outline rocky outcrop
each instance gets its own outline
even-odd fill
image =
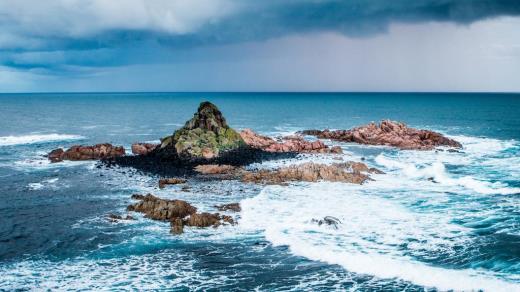
[[[135,143],[131,145],[131,147],[132,153],[136,155],[146,155],[153,151],[154,150],[159,146],[158,144],[146,143]]]
[[[237,132],[228,126],[226,121],[219,109],[213,104],[209,102],[202,102],[193,117],[182,128],[178,130],[171,136],[166,137],[162,139],[159,149],[169,153],[175,152],[179,157],[189,159],[198,158],[211,159],[219,156],[224,152],[235,149],[245,145],[245,143]]]
[[[172,234],[180,234],[183,232],[184,226],[199,227],[208,227],[210,226],[217,227],[223,224],[234,224],[234,221],[232,217],[215,213],[197,213],[197,209],[184,200],[169,200],[159,198],[151,194],[143,195],[136,194],[132,196],[132,198],[140,201],[128,206],[126,210],[144,213],[146,217],[155,220],[166,221],[170,221],[171,231]]]
[[[137,170],[165,177],[178,176],[186,176],[198,174],[194,169],[197,165],[211,164],[241,166],[262,162],[267,160],[292,158],[296,156],[297,152],[270,152],[259,149],[253,148],[246,144],[238,133],[227,125],[226,121],[216,106],[208,102],[202,102],[194,116],[182,128],[174,132],[174,134],[163,138],[159,146],[140,144],[133,144],[134,155],[123,156],[108,160],[104,158],[103,163],[109,167],[115,165],[125,167],[132,167]]]
[[[216,174],[228,174],[233,172],[238,169],[237,168],[237,167],[229,165],[227,165],[205,164],[207,165],[199,165],[194,168],[195,171],[201,174],[209,175]]]
[[[146,217],[154,220],[169,221],[176,218],[183,218],[189,215],[196,213],[197,209],[185,201],[181,200],[172,200],[162,199],[150,194],[144,195],[146,196],[136,194],[132,196],[132,198],[140,201],[138,203],[128,206],[126,210],[144,213]]]
[[[187,180],[186,179],[178,178],[166,178],[164,179],[160,179],[159,182],[159,188],[163,189],[166,185],[170,185],[183,184],[187,182]]]
[[[254,172],[250,171],[243,174],[242,179],[243,182],[265,183],[276,184],[299,181],[314,182],[321,181],[342,182],[360,184],[370,179],[368,175],[360,171],[360,167],[357,163],[354,170],[353,162],[341,163],[336,163],[329,165],[309,162],[306,163],[285,167],[274,170],[261,170]],[[362,168],[369,170],[366,166]]]
[[[111,213],[107,215],[107,219],[111,222],[116,223],[122,220],[134,220],[133,216],[127,215],[124,217],[121,215]]]
[[[59,162],[65,160],[79,161],[80,160],[91,160],[106,159],[111,158],[120,157],[125,155],[125,151],[124,147],[120,146],[114,146],[108,143],[98,144],[92,146],[88,146],[76,145],[72,147],[65,151],[61,148],[53,150],[47,155],[48,159],[52,162]]]
[[[231,204],[216,205],[215,208],[216,208],[220,211],[227,211],[240,212],[241,210],[240,204],[238,203],[229,203]]]
[[[416,129],[408,127],[403,123],[388,120],[384,120],[379,124],[371,123],[367,125],[347,130],[338,130],[334,131],[326,130],[322,131],[318,130],[309,130],[301,132],[303,134],[316,136],[322,139],[328,139],[346,142],[352,142],[370,145],[384,145],[396,147],[401,149],[414,150],[430,150],[440,146],[445,146],[459,148],[463,147],[460,143],[452,139],[446,137],[439,133],[427,130]]]
[[[316,223],[320,226],[324,224],[327,225],[331,226],[335,229],[338,229],[338,225],[342,223],[341,222],[338,218],[331,216],[326,216],[322,219],[312,219],[311,221],[312,223]]]
[[[302,136],[292,136],[284,137],[282,141],[278,142],[272,138],[258,134],[249,129],[245,129],[239,133],[240,135],[247,145],[253,148],[260,149],[269,152],[287,152],[310,153],[342,153],[341,147],[334,147],[330,148],[321,141],[306,141]]]
[[[184,225],[188,226],[197,227],[211,227],[209,226],[217,227],[225,223],[234,224],[234,221],[231,216],[221,215],[218,213],[209,213],[203,212],[205,213],[198,213],[190,215],[185,221],[184,219]]]
[[[198,172],[204,175],[208,175],[222,179],[236,179],[245,182],[277,184],[299,181],[315,182],[319,180],[344,182],[361,184],[369,178],[368,174],[382,174],[383,172],[375,168],[369,168],[365,163],[349,161],[341,163],[334,163],[330,165],[313,163],[311,162],[290,166],[272,170],[268,169],[254,170],[247,170],[243,168],[234,167],[227,165],[200,165],[195,168]],[[222,206],[215,206],[225,208],[226,204]]]

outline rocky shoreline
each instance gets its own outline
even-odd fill
[[[333,131],[327,130],[309,130],[301,131],[299,134],[315,136],[321,139],[327,139],[344,142],[351,142],[368,145],[382,145],[396,147],[405,150],[432,150],[437,147],[443,146],[457,148],[463,147],[459,142],[446,137],[439,133],[433,131],[416,129],[408,127],[403,123],[387,120],[383,120],[380,124],[372,123],[359,127],[354,128],[350,130],[337,130]]]
[[[364,163],[351,161],[328,164],[309,162],[271,169],[252,169],[245,167],[251,164],[272,160],[293,158],[302,153],[313,155],[337,155],[343,153],[340,146],[327,146],[321,139],[370,145],[384,145],[409,150],[431,150],[441,146],[461,148],[461,144],[436,132],[411,128],[401,123],[385,120],[378,124],[373,123],[349,130],[306,130],[291,136],[276,139],[258,134],[249,129],[238,132],[231,128],[218,108],[209,102],[202,102],[193,117],[171,135],[162,138],[160,144],[142,143],[134,143],[131,148],[133,155],[126,155],[124,147],[111,145],[107,143],[90,146],[76,145],[67,150],[55,149],[46,156],[51,162],[56,163],[65,160],[98,160],[107,167],[130,167],[144,173],[162,177],[158,183],[159,188],[164,188],[168,185],[182,184],[183,188],[188,188],[188,179],[192,177],[202,179],[235,180],[246,183],[282,185],[295,182],[311,182],[324,181],[359,184],[372,180],[371,175],[384,173],[377,169],[370,168]],[[142,213],[150,219],[170,222],[171,234],[181,234],[186,226],[193,227],[216,227],[225,224],[236,224],[232,216],[215,213],[198,213],[196,208],[186,201],[161,199],[151,194],[143,195],[136,194],[131,197],[138,202],[128,206],[128,211]],[[220,211],[240,212],[240,206],[237,202],[214,207]],[[107,218],[112,222],[134,219],[130,214],[124,217],[111,213]],[[331,218],[315,221],[319,224],[340,224]],[[305,140],[305,135],[318,137],[313,141]]]

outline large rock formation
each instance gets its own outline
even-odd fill
[[[125,151],[124,147],[120,146],[114,146],[105,142],[104,144],[97,144],[92,146],[88,146],[76,145],[72,147],[65,151],[61,148],[53,150],[47,155],[48,159],[52,162],[59,162],[65,160],[71,160],[75,161],[84,160],[91,160],[113,158],[123,156],[125,155]]]
[[[102,161],[108,166],[116,165],[126,167],[132,167],[138,170],[166,177],[175,176],[188,176],[198,173],[192,169],[197,165],[212,164],[223,164],[237,166],[241,166],[273,159],[292,158],[296,156],[297,152],[270,152],[251,147],[245,143],[239,134],[228,126],[225,119],[215,105],[208,102],[202,102],[193,117],[181,128],[172,135],[161,139],[161,144],[157,145],[141,143],[135,143],[132,147],[132,152],[138,155],[130,155]]]
[[[458,142],[452,139],[446,137],[439,133],[433,131],[410,128],[403,123],[388,120],[384,120],[379,124],[371,123],[364,126],[354,128],[350,130],[338,130],[334,131],[326,130],[322,131],[318,130],[309,130],[300,132],[303,134],[316,136],[323,139],[328,139],[346,142],[352,142],[370,145],[384,145],[396,147],[401,149],[416,150],[430,150],[440,146],[446,146],[459,148],[463,146]]]
[[[161,139],[160,149],[172,150],[174,149],[178,156],[182,158],[200,158],[211,159],[219,156],[224,152],[238,148],[246,144],[237,132],[228,126],[225,119],[222,114],[216,106],[209,102],[202,102],[193,117],[180,129],[176,131],[173,135]]]
[[[249,129],[244,129],[240,134],[245,143],[254,148],[263,150],[269,152],[287,152],[310,153],[342,153],[341,147],[334,147],[330,148],[321,141],[318,140],[313,142],[307,141],[300,136],[294,136],[284,137],[282,141],[278,142],[272,138],[258,134]]]
[[[312,182],[323,181],[340,182],[360,184],[370,179],[367,173],[380,173],[375,169],[370,169],[362,163],[356,162],[336,163],[329,165],[309,162],[301,164],[288,166],[273,170],[248,171],[243,173],[242,177],[242,181],[247,182],[275,184],[300,181]]]
[[[146,217],[155,220],[166,221],[170,221],[171,231],[172,234],[182,234],[184,226],[201,227],[208,227],[210,226],[217,227],[225,223],[230,224],[234,224],[234,220],[231,216],[221,215],[218,213],[197,213],[197,208],[185,201],[181,200],[169,200],[159,198],[151,194],[143,195],[136,194],[132,196],[132,198],[140,201],[128,206],[126,210],[144,213]]]

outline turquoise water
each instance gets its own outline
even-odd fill
[[[520,94],[380,94],[190,93],[57,94],[0,94],[0,289],[86,289],[263,290],[419,290],[450,290],[520,291]],[[267,135],[283,135],[310,128],[344,129],[387,118],[402,121],[412,126],[439,131],[461,142],[464,147],[462,153],[401,151],[390,148],[325,142],[343,147],[345,159],[365,162],[386,172],[363,186],[333,183],[295,184],[285,187],[244,185],[237,182],[193,182],[191,192],[182,192],[176,187],[158,190],[156,177],[140,174],[128,169],[105,169],[92,162],[49,164],[42,155],[57,147],[105,142],[128,146],[135,141],[154,141],[171,133],[189,119],[202,100],[210,100],[219,106],[231,126],[238,129],[250,128]],[[240,201],[243,207],[237,226],[214,229],[191,229],[181,236],[170,236],[168,224],[144,219],[114,224],[104,218],[109,213],[124,213],[132,194],[150,192],[162,197],[185,199],[203,210],[214,212],[213,205]],[[265,163],[262,168],[311,160],[331,164],[332,159],[326,156],[301,156],[296,159]],[[311,219],[334,215],[343,222],[338,230],[312,224]]]

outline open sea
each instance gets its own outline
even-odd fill
[[[250,291],[520,291],[520,94],[320,93],[293,94],[285,93],[95,93],[73,94],[51,93],[47,94],[0,94],[0,290],[97,290]],[[236,129],[250,128],[265,135],[280,136],[306,129],[345,129],[383,119],[399,120],[413,127],[438,131],[463,143],[461,153],[442,151],[401,151],[391,148],[324,141],[343,148],[345,160],[362,161],[387,173],[371,176],[375,180],[361,185],[325,182],[315,183],[294,183],[287,186],[260,186],[232,181],[190,182],[190,192],[181,191],[178,185],[159,190],[156,177],[139,173],[131,169],[98,167],[98,162],[67,162],[50,164],[43,155],[55,148],[106,142],[124,146],[129,153],[132,142],[157,141],[183,125],[205,99],[219,106],[230,125]],[[171,236],[169,223],[153,221],[133,213],[137,220],[111,224],[105,217],[110,213],[125,214],[132,193],[152,193],[160,197],[186,200],[203,211],[215,212],[214,204],[240,202],[243,210],[238,215],[238,225],[204,229],[186,228],[182,236]],[[294,159],[266,162],[258,167],[272,167],[307,161],[334,162],[328,155],[302,155]],[[312,219],[333,216],[342,221],[338,229],[312,223]]]

